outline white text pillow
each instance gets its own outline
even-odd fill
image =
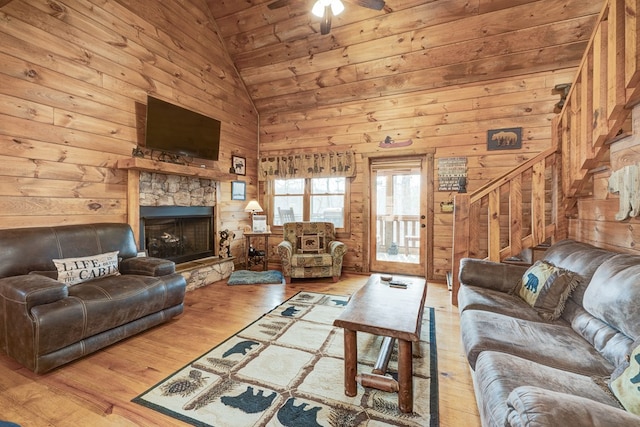
[[[68,286],[103,277],[120,274],[118,268],[118,251],[78,258],[55,259],[53,260],[58,272],[58,280]]]

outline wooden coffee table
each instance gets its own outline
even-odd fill
[[[341,315],[334,321],[334,325],[344,329],[345,391],[346,396],[356,396],[358,381],[364,386],[398,393],[398,401],[400,410],[405,413],[413,411],[413,387],[412,342],[419,342],[427,287],[425,279],[395,276],[394,279],[408,283],[407,289],[391,287],[387,282],[381,281],[380,276],[376,274],[371,276],[365,285],[353,295]],[[386,337],[373,373],[357,373],[357,338],[355,334],[359,331]],[[398,340],[398,381],[384,375],[392,347],[394,338]]]

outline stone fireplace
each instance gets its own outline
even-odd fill
[[[235,174],[220,171],[213,168],[197,167],[163,162],[141,157],[133,156],[117,160],[117,168],[126,170],[129,187],[127,210],[130,226],[138,237],[143,233],[140,220],[143,216],[142,210],[148,207],[156,207],[164,209],[170,207],[206,207],[212,210],[212,217],[210,221],[210,230],[206,233],[210,238],[209,242],[212,253],[217,255],[219,218],[217,214],[218,203],[219,183],[232,181],[238,178]],[[219,258],[215,256],[206,256],[205,253],[211,253],[208,249],[201,252],[197,248],[195,252],[200,254],[197,259],[176,264],[176,269],[187,279],[187,291],[227,278],[234,271],[234,258]],[[178,247],[187,245],[187,241],[197,240],[191,231],[184,231],[183,224],[171,222],[167,224],[160,219],[163,230],[154,228],[154,247],[158,240],[166,239],[169,246],[173,243]],[[145,245],[146,236],[138,241],[140,246]],[[199,248],[208,246],[204,243],[193,246]],[[158,250],[172,251],[174,249],[166,247]]]
[[[146,251],[148,255],[172,260],[178,264],[209,257],[216,256],[215,244],[217,232],[215,219],[216,197],[216,181],[196,177],[140,172],[140,248]]]
[[[177,269],[187,280],[187,291],[227,278],[234,269],[233,258],[217,259],[218,234],[216,216],[218,181],[195,176],[174,175],[142,171],[139,176],[139,219],[140,247],[151,256],[173,260],[177,265]]]

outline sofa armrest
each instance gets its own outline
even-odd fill
[[[508,264],[470,258],[463,258],[460,263],[459,280],[462,285],[476,286],[508,293],[514,290],[517,285],[526,271],[527,267],[518,265]]]
[[[285,260],[290,259],[293,254],[293,246],[290,241],[283,240],[278,244],[276,248],[277,252],[282,259]]]
[[[291,260],[293,253],[293,247],[292,243],[286,240],[283,240],[277,245],[276,250],[280,257],[281,261],[282,272],[286,280],[290,280],[292,269],[291,264]]]
[[[55,279],[39,274],[28,274],[30,275],[11,276],[0,279],[0,297],[6,305],[18,305],[22,307],[19,311],[29,312],[32,307],[51,303],[68,297],[68,287]]]
[[[342,242],[334,240],[329,243],[329,247],[328,248],[329,252],[333,258],[345,256],[344,255],[347,249],[346,245]]]
[[[28,275],[9,276],[0,279],[0,350],[17,360],[22,360],[26,357],[34,360],[36,343],[35,336],[36,323],[31,309],[56,303],[64,304],[68,296],[68,287],[55,279],[39,274],[26,274]]]
[[[598,402],[578,396],[546,390],[541,388],[529,386],[523,386],[515,389],[510,393],[507,400],[508,410],[507,418],[509,426],[516,427],[561,426],[579,425],[583,427],[610,426],[623,427],[631,427],[640,425],[640,417],[624,410]]]
[[[175,273],[175,263],[169,260],[151,257],[133,257],[124,259],[120,262],[119,269],[121,274],[129,274],[149,276],[157,277],[164,276]]]

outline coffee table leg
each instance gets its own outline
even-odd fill
[[[412,341],[398,340],[399,349],[398,384],[399,388],[398,395],[398,402],[401,413],[411,413],[413,410],[413,385],[412,378],[413,374],[412,365]]]
[[[344,329],[344,356],[345,370],[344,374],[345,388],[345,395],[352,397],[357,395],[357,385],[356,381],[357,369],[357,346],[356,331]]]

